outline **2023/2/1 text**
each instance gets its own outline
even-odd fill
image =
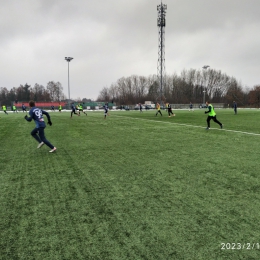
[[[260,243],[221,243],[221,250],[243,250],[241,249],[247,250],[260,249]]]

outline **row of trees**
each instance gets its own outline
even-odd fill
[[[217,103],[233,104],[234,99],[241,106],[260,106],[260,85],[256,85],[253,89],[243,87],[235,78],[213,69],[201,70],[192,69],[188,70],[183,70],[180,75],[174,74],[165,76],[162,92],[156,75],[152,75],[148,77],[133,75],[127,78],[123,77],[119,79],[109,87],[104,87],[100,92],[98,98],[99,101],[107,101],[112,100],[120,104],[124,104],[128,105],[138,103],[144,103],[144,101],[148,100],[156,102],[160,100],[162,95],[162,100],[175,104],[186,104],[190,102],[195,103],[202,103],[205,89],[205,99]]]
[[[109,87],[105,87],[101,90],[97,99],[99,101],[113,101],[120,105],[130,105],[139,103],[143,103],[148,100],[156,102],[160,100],[162,95],[162,101],[174,104],[203,103],[205,93],[205,100],[210,100],[215,103],[220,103],[231,104],[235,100],[241,106],[245,106],[260,107],[260,85],[256,85],[251,89],[243,87],[235,78],[213,69],[201,70],[191,69],[189,70],[183,70],[180,75],[175,74],[171,75],[166,75],[163,85],[163,89],[161,91],[156,74],[147,77],[134,75],[127,77],[123,77],[119,79]],[[0,103],[7,105],[16,100],[23,101],[33,100],[38,101],[57,101],[66,100],[66,96],[63,92],[63,88],[60,82],[49,81],[45,87],[36,83],[33,87],[27,84],[14,87],[10,90],[6,88],[0,88]]]
[[[63,92],[63,88],[60,82],[57,82],[51,81],[49,82],[48,82],[46,87],[43,86],[36,83],[33,88],[32,87],[26,83],[25,85],[21,85],[18,87],[13,87],[10,91],[6,88],[0,88],[0,98],[1,104],[3,104],[7,105],[16,100],[23,101],[35,100],[36,101],[58,101],[67,99]]]

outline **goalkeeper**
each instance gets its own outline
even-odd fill
[[[35,102],[34,101],[30,101],[29,103],[30,109],[29,113],[29,117],[26,115],[24,118],[28,121],[32,121],[33,119],[36,125],[35,129],[33,129],[31,133],[32,137],[34,137],[39,144],[36,148],[40,148],[45,144],[52,149],[48,152],[53,152],[57,149],[45,138],[44,131],[44,130],[46,126],[44,119],[43,114],[47,116],[48,122],[48,123],[51,127],[52,123],[49,114],[45,111],[40,109],[35,106]]]

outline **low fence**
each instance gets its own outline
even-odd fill
[[[65,102],[35,102],[36,106],[40,108],[51,109],[51,106],[54,106],[55,109],[58,109],[59,106],[65,107],[68,104]],[[29,108],[29,103],[27,102],[18,102],[13,104],[18,108],[21,108],[23,104],[28,108]]]
[[[71,110],[69,109],[71,109],[68,104],[69,103],[63,102],[36,102],[36,106],[43,109],[50,110],[52,105],[56,111],[61,104],[62,108],[63,109]],[[139,106],[133,105],[128,105],[116,106],[115,107],[113,103],[109,104],[109,109],[126,110],[139,110]],[[103,108],[102,104],[98,104],[101,106],[99,106],[95,103],[92,104],[86,103],[84,104],[83,105],[83,109],[92,110],[102,110]],[[190,104],[171,104],[173,110],[174,109],[188,109],[190,108]],[[18,110],[22,110],[22,105],[23,103],[26,107],[28,111],[29,109],[29,103],[27,102],[19,102],[14,105],[16,106]],[[212,103],[215,108],[229,108],[227,104],[221,103]],[[201,104],[193,104],[193,109],[204,108]],[[11,110],[12,112],[12,106],[6,106],[7,110]],[[161,109],[165,109],[165,107],[161,106]],[[77,105],[77,102],[73,104]],[[145,110],[144,106],[143,109]]]
[[[171,104],[172,109],[188,109],[190,108],[190,104]],[[213,108],[226,108],[228,107],[227,104],[223,103],[213,103],[211,104],[215,107]],[[193,107],[194,109],[203,108],[205,107],[205,103],[204,105],[202,104],[193,104]],[[138,107],[135,105],[131,105],[127,106],[131,110],[136,110],[138,109],[139,111],[139,105]],[[161,109],[167,109],[163,106],[161,106]],[[145,107],[142,108],[145,109]]]

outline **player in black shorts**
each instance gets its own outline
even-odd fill
[[[81,111],[82,112],[87,116],[87,114],[88,113],[84,112],[83,107],[81,104],[79,106],[78,104],[79,116]]]
[[[171,106],[171,104],[168,104],[168,108],[167,106],[168,112],[168,116],[170,117],[172,116],[170,115],[175,116],[175,114],[173,114]]]
[[[26,107],[23,103],[22,106],[22,110],[23,112],[27,112],[26,109]]]
[[[106,104],[103,106],[104,110],[104,119],[106,119],[106,117],[108,114],[108,105]]]
[[[190,101],[189,110],[189,111],[193,111],[194,113],[193,105]]]
[[[72,109],[71,113],[71,117],[72,119],[72,115],[75,114],[79,116],[78,112],[77,114],[76,112],[76,108],[74,104],[75,103],[72,103],[71,108]]]
[[[139,108],[140,112],[144,112],[142,110],[142,105],[143,104],[139,103]]]

